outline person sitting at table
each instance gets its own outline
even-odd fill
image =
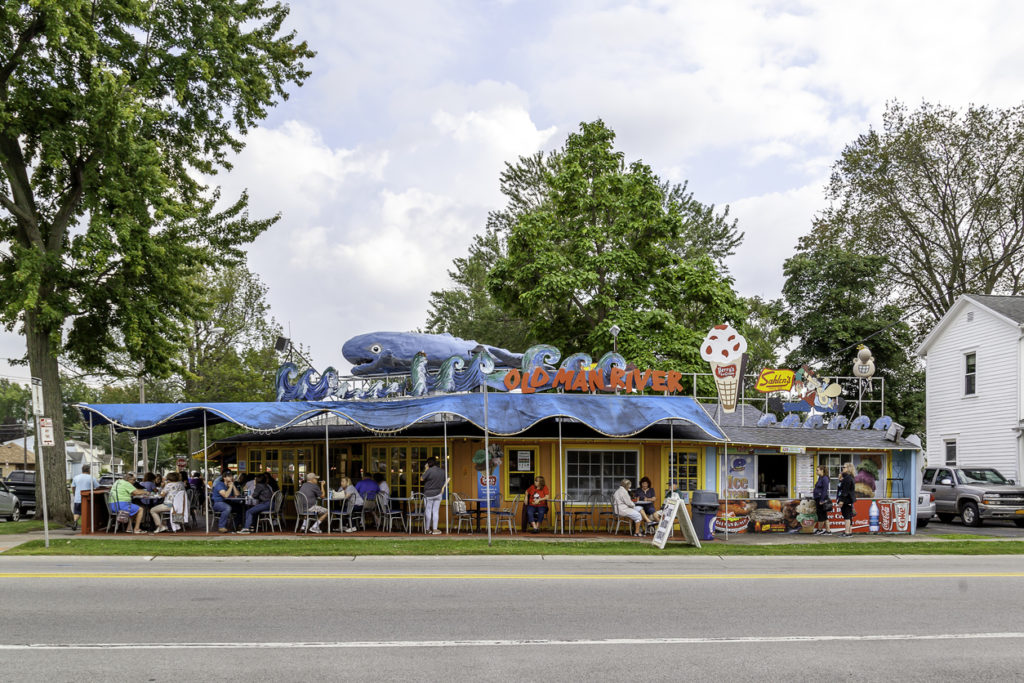
[[[346,501],[351,498],[353,501],[351,510],[352,520],[357,515],[361,515],[365,502],[361,496],[349,477],[342,477],[339,481],[339,487],[336,494],[331,499],[336,500]],[[351,533],[357,530],[356,526],[351,525],[341,530],[347,533]]]
[[[267,484],[274,493],[280,490],[279,482],[273,477],[272,473],[268,471],[265,475],[267,479]]]
[[[211,500],[214,510],[219,513],[219,519],[218,528],[219,532],[224,533],[228,532],[227,524],[232,514],[232,507],[226,498],[237,497],[240,495],[238,490],[234,482],[234,474],[229,470],[223,473],[222,476],[215,480],[211,494]]]
[[[254,477],[251,498],[254,504],[246,510],[244,523],[240,533],[249,533],[253,531],[253,524],[258,515],[270,508],[273,493],[267,483],[267,475],[261,473]]]
[[[162,490],[164,483],[164,477],[160,474],[156,472],[154,479],[154,492]]]
[[[156,527],[154,533],[161,533],[168,530],[162,523],[162,514],[172,510],[173,498],[180,491],[184,491],[184,485],[181,480],[180,475],[176,472],[170,472],[167,476],[167,481],[159,493],[163,501],[150,509],[150,514]]]
[[[374,524],[376,522],[376,506],[369,503],[375,500],[376,496],[379,491],[379,486],[371,473],[363,471],[362,478],[355,486],[361,497],[363,498],[366,509],[366,513],[373,517]]]
[[[640,487],[633,492],[633,496],[636,500],[637,505],[641,508],[650,519],[653,524],[659,521],[662,515],[661,510],[656,509],[656,493],[652,486],[651,480],[645,475],[640,481]]]
[[[526,513],[527,519],[531,526],[530,533],[534,534],[539,533],[539,527],[543,520],[548,509],[548,502],[550,498],[550,492],[546,484],[543,476],[537,476],[526,492]]]
[[[308,511],[313,514],[317,514],[317,521],[307,530],[313,533],[321,533],[320,524],[326,519],[328,512],[327,508],[317,504],[317,500],[325,494],[322,485],[318,483],[318,476],[314,473],[307,473],[306,480],[300,487],[296,495],[303,494],[308,502]],[[308,517],[304,521],[302,530],[306,532],[309,521]]]
[[[143,508],[132,502],[132,498],[144,497],[150,495],[145,489],[135,488],[135,473],[127,472],[122,479],[115,480],[108,495],[111,511],[116,514],[119,510],[126,510],[134,520],[134,531],[130,527],[127,531],[135,533],[141,533],[141,524],[143,517]]]
[[[191,477],[189,480],[189,484],[191,488],[198,489],[204,489],[204,482],[198,471],[193,471]]]
[[[390,488],[383,473],[377,473],[373,475],[373,480],[377,485],[380,492],[383,493],[390,498],[391,492]]]
[[[154,492],[157,488],[155,482],[156,477],[155,473],[151,472],[147,472],[144,477],[141,483],[141,487],[150,493]]]
[[[644,536],[643,530],[646,527],[641,525],[641,519],[644,525],[650,524],[651,520],[647,517],[646,512],[632,501],[630,493],[631,481],[627,479],[621,480],[619,488],[614,492],[612,501],[614,514],[621,517],[626,517],[636,524],[636,530],[633,535],[636,536]]]

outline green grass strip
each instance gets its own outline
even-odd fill
[[[590,542],[496,540],[488,547],[486,540],[366,539],[322,539],[299,539],[207,539],[177,541],[140,539],[109,540],[103,539],[68,539],[52,540],[50,549],[45,548],[42,540],[34,540],[9,549],[3,555],[173,556],[398,556],[421,555],[437,556],[454,555],[658,555],[701,556],[737,555],[752,556],[889,555],[951,555],[1024,554],[1024,541],[868,542],[807,543],[772,545],[732,545],[717,542],[706,544],[700,549],[673,542],[663,551],[648,544],[628,541]]]
[[[18,534],[39,531],[43,531],[44,525],[42,520],[29,519],[16,522],[6,522],[0,523],[0,535]],[[66,528],[62,525],[51,521],[48,529],[53,530]]]

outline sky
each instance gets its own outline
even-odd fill
[[[747,237],[727,265],[740,294],[775,298],[781,293],[783,263],[826,202],[824,189],[833,163],[857,136],[879,125],[887,101],[1009,107],[1020,103],[1024,87],[1023,2],[625,2],[525,0],[342,2],[335,0],[293,0],[288,24],[319,53],[308,65],[313,75],[251,132],[231,171],[216,178],[227,198],[249,188],[252,216],[282,215],[280,220],[248,248],[248,266],[266,282],[272,313],[294,340],[309,349],[317,366],[349,370],[340,346],[353,335],[380,330],[409,331],[425,327],[430,292],[451,285],[446,272],[484,226],[487,213],[504,206],[497,182],[505,163],[537,151],[558,149],[581,122],[602,118],[617,134],[616,147],[630,160],[643,159],[662,179],[687,183],[699,201],[728,209]],[[24,339],[14,332],[0,334],[0,359],[24,355]],[[0,367],[0,374],[27,378],[27,367]]]

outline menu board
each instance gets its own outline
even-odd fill
[[[813,455],[796,455],[796,493],[798,496],[809,495],[813,492],[815,480],[814,477],[814,472]]]

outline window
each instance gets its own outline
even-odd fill
[[[964,394],[967,396],[976,395],[976,353],[972,353],[965,354],[964,377]]]
[[[936,470],[935,468],[928,468],[924,470],[922,481],[925,484],[931,484]]]
[[[566,457],[567,493],[572,498],[578,500],[584,499],[594,494],[611,495],[618,486],[621,479],[628,478],[635,485],[638,480],[638,451],[572,450],[567,450]]]
[[[538,462],[537,451],[536,447],[506,447],[505,452],[506,474],[506,497],[525,494],[527,490],[534,480],[536,476]]]
[[[953,466],[957,465],[957,444],[956,440],[945,441],[945,464]]]
[[[691,492],[703,488],[700,467],[700,460],[697,452],[687,451],[675,451],[670,462],[666,452],[665,459],[665,465],[673,471],[666,470],[667,475],[663,480],[665,484],[664,488],[667,490],[670,483],[675,482],[679,483],[679,491]]]
[[[819,465],[825,467],[830,481],[830,494],[833,498],[836,495],[839,481],[841,476],[843,466],[847,463],[853,463],[853,454],[828,454],[819,456]]]

